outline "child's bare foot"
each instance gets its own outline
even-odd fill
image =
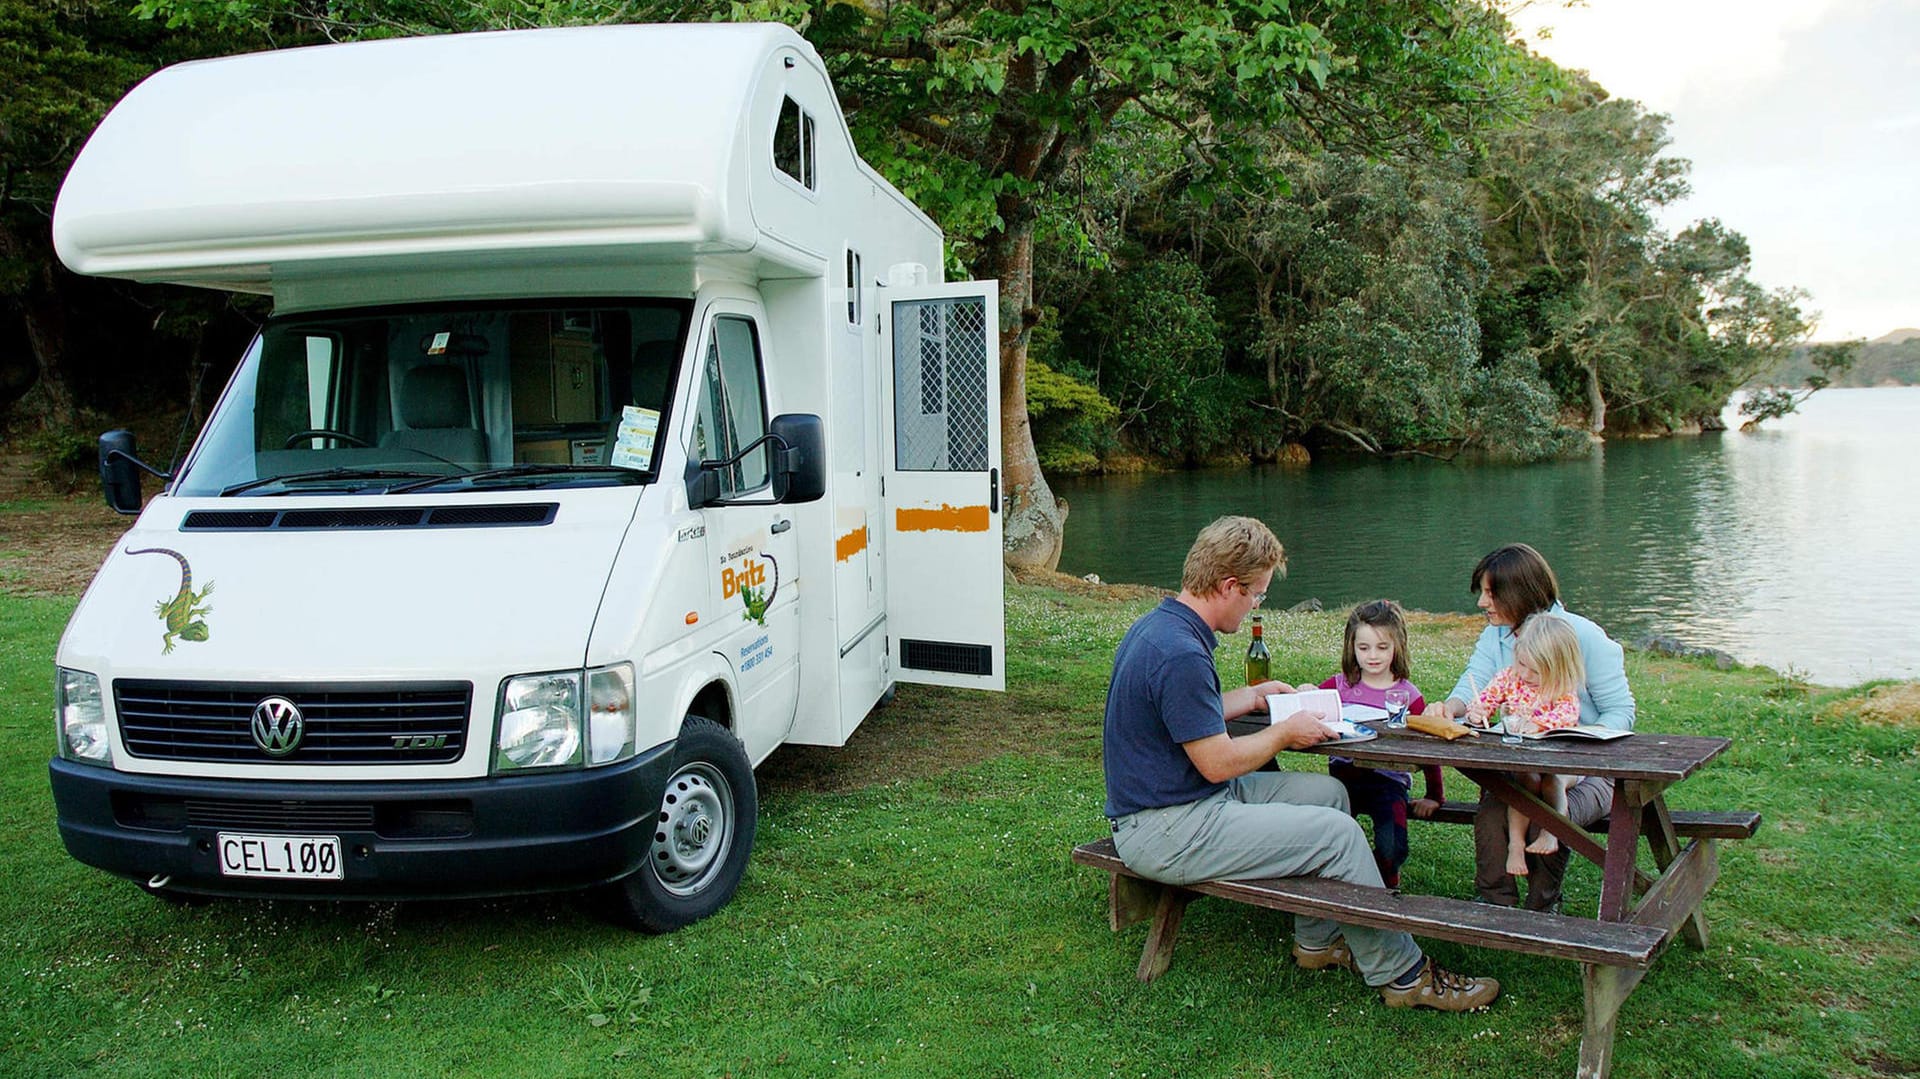
[[[1506,867],[1508,873],[1514,876],[1527,876],[1529,871],[1525,855],[1519,848],[1510,849]]]
[[[1526,845],[1525,849],[1527,853],[1546,855],[1556,852],[1559,848],[1558,838],[1549,833],[1542,832],[1534,841]]]

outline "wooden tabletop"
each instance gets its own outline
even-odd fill
[[[1300,751],[1342,757],[1366,763],[1403,766],[1442,765],[1462,770],[1558,773],[1671,783],[1684,779],[1730,746],[1727,738],[1668,734],[1639,731],[1628,737],[1603,742],[1574,739],[1529,740],[1518,746],[1504,744],[1495,732],[1448,741],[1411,730],[1389,730],[1381,723],[1372,723],[1380,737],[1367,742],[1321,744]],[[1229,729],[1241,734],[1263,725],[1257,720],[1242,719],[1229,724]]]

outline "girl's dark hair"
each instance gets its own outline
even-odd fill
[[[1342,673],[1349,685],[1358,685],[1363,676],[1356,654],[1357,631],[1363,625],[1371,626],[1387,637],[1394,649],[1389,669],[1396,680],[1406,680],[1410,673],[1410,660],[1406,627],[1402,608],[1395,601],[1383,599],[1361,604],[1352,611],[1346,625],[1341,662]]]
[[[1538,551],[1523,542],[1501,547],[1483,557],[1472,572],[1470,589],[1477,596],[1486,585],[1501,615],[1516,629],[1533,614],[1550,609],[1560,599],[1557,579],[1548,563]]]

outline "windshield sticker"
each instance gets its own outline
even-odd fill
[[[766,614],[777,592],[779,580],[779,572],[776,559],[762,550],[755,558],[746,558],[738,571],[731,566],[722,568],[721,578],[723,602],[739,594],[743,603],[743,619],[764,626]]]
[[[628,405],[623,408],[614,446],[607,463],[613,466],[644,469],[649,467],[658,430],[660,414],[657,410]]]
[[[176,637],[186,641],[206,642],[211,634],[203,616],[211,613],[211,607],[204,604],[205,598],[214,590],[211,579],[197,594],[193,589],[191,568],[185,556],[176,551],[163,548],[127,550],[126,555],[157,554],[165,555],[179,562],[181,581],[178,591],[170,598],[161,600],[156,607],[156,614],[167,625],[163,637],[163,654],[169,654],[174,650]]]
[[[437,356],[446,354],[450,343],[451,333],[442,331],[432,335],[426,350],[426,355]]]

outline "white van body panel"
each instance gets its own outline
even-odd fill
[[[98,676],[110,726],[111,767],[55,761],[63,836],[82,859],[139,880],[161,863],[213,894],[255,894],[207,872],[206,831],[169,831],[182,798],[335,806],[367,800],[429,829],[444,826],[442,799],[471,801],[473,835],[429,842],[334,824],[354,854],[356,897],[431,893],[434,872],[460,875],[459,895],[543,886],[521,851],[567,860],[571,885],[621,879],[655,840],[651,783],[665,783],[688,715],[726,725],[755,766],[784,744],[843,745],[896,680],[998,687],[1002,663],[997,432],[964,488],[966,505],[990,516],[964,536],[892,542],[899,499],[931,492],[889,488],[892,339],[880,316],[901,266],[940,286],[941,231],[858,156],[820,56],[794,31],[777,25],[673,25],[517,31],[327,45],[179,65],[153,74],[112,110],[77,158],[53,212],[56,250],[76,272],[270,294],[275,313],[172,482],[108,558],[62,637],[57,664]],[[470,683],[458,757],[413,764],[401,747],[371,763],[259,758],[244,744],[225,760],[135,758],[121,732],[115,695],[122,682],[229,692],[241,712],[276,687]],[[622,666],[633,669],[634,755],[603,768],[503,769],[495,758],[504,684],[513,676]],[[777,504],[768,483],[692,509],[689,486],[725,456],[700,443],[720,398],[731,424],[738,371],[724,376],[721,341],[751,341],[764,430],[777,415],[819,416],[825,433],[825,494],[813,502]],[[338,509],[357,513],[502,504],[553,506],[544,524],[494,527],[183,527],[190,513]],[[642,369],[658,373],[652,464],[626,476],[479,489],[461,477],[533,462],[603,465],[622,444],[623,407],[639,406]],[[958,640],[995,657],[989,678],[906,669],[891,621],[907,613],[916,636]],[[429,469],[425,490],[253,488],[298,465],[313,476],[372,467]],[[189,564],[202,622],[167,653],[163,604],[181,589],[182,567]],[[402,434],[430,446],[435,433],[473,451],[382,457]],[[108,791],[157,813],[155,826],[125,824]],[[679,317],[678,340],[639,334],[643,314]],[[218,462],[244,459],[254,470],[208,485]],[[551,407],[544,421],[525,418],[540,393]],[[997,357],[997,318],[981,346]]]

